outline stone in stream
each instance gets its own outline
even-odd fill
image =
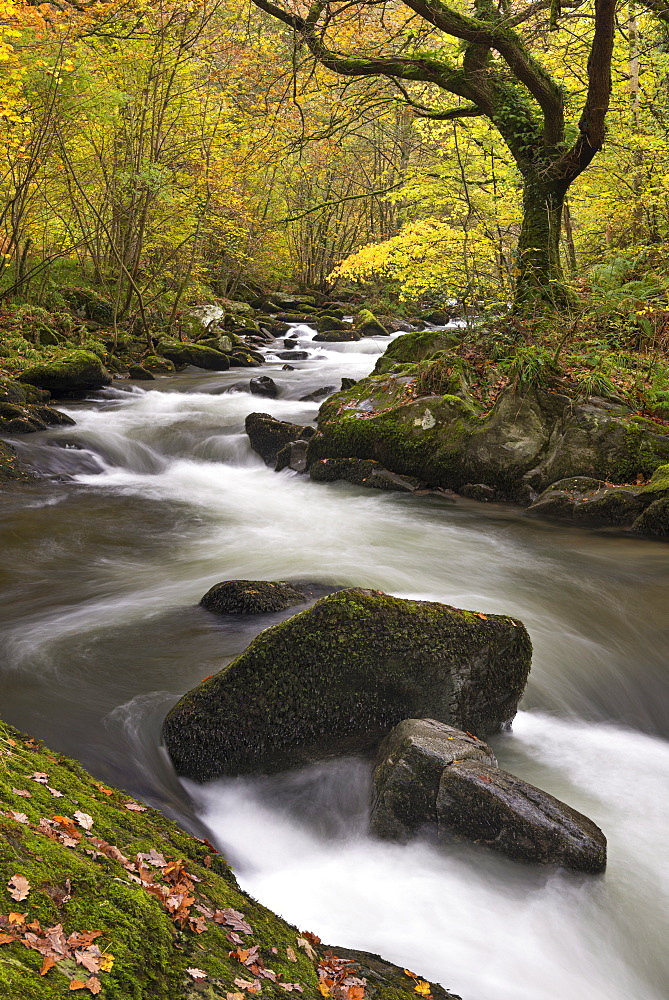
[[[344,328],[333,330],[323,330],[318,332],[313,338],[314,342],[336,343],[343,342],[356,342],[360,340],[362,335],[357,331],[351,328]]]
[[[474,760],[461,760],[443,768],[436,801],[437,828],[439,839],[462,838],[486,846],[515,860],[559,865],[578,871],[594,874],[604,872],[606,865],[606,838],[597,825],[590,819],[546,792],[503,770]]]
[[[249,387],[251,394],[272,398],[276,398],[279,393],[276,383],[268,376],[259,376],[250,380]]]
[[[403,476],[390,472],[374,460],[352,459],[343,459],[324,459],[311,465],[309,470],[311,479],[322,482],[346,481],[358,486],[401,492],[413,493],[417,490],[425,489],[426,483],[414,477]]]
[[[282,611],[296,604],[305,603],[309,598],[309,591],[303,587],[285,582],[230,580],[216,584],[201,598],[200,605],[207,610],[217,614],[261,614]]]
[[[373,781],[374,788],[370,824],[372,832],[381,838],[405,841],[423,829],[435,833],[442,843],[449,844],[455,839],[467,840],[488,847],[516,860],[559,865],[583,872],[596,873],[603,871],[606,864],[606,839],[600,829],[588,818],[546,792],[499,768],[491,748],[470,734],[442,724],[432,719],[405,719],[395,727],[380,746]]]
[[[251,446],[263,459],[269,465],[275,465],[279,452],[283,447],[291,442],[299,440],[305,440],[314,433],[314,428],[279,420],[268,414],[255,412],[248,415],[245,420],[245,429],[250,441]]]
[[[162,728],[165,742],[178,773],[202,782],[220,775],[267,773],[335,756],[371,751],[394,726],[408,715],[432,718],[479,735],[498,731],[512,721],[529,673],[532,645],[523,624],[505,616],[480,614],[430,602],[404,600],[376,591],[349,588],[318,601],[309,609],[261,633],[235,661],[185,695],[169,713]]]
[[[284,364],[281,370],[286,371],[292,371],[296,370],[293,365],[288,364]]]
[[[131,379],[138,380],[149,381],[155,378],[151,371],[150,371],[142,365],[136,364],[129,365],[128,372]]]
[[[356,320],[356,329],[362,337],[383,336],[388,336],[388,331],[377,319],[371,311],[367,309],[361,309],[358,314]]]
[[[443,769],[457,760],[474,759],[492,765],[497,763],[493,753],[486,743],[455,728],[428,718],[403,720],[393,729],[380,746],[373,778],[373,798],[370,822],[371,831],[379,837],[404,841],[426,826],[437,827],[436,800]]]
[[[293,351],[286,351],[276,352],[276,357],[282,360],[290,359],[293,360],[306,360],[308,357],[308,351],[291,350]]]
[[[161,341],[159,347],[160,354],[167,358],[176,365],[190,365],[208,370],[223,371],[228,370],[230,363],[228,356],[213,348],[190,343],[185,343],[174,341]]]
[[[283,343],[284,348],[288,350],[292,350],[298,346],[296,339],[284,338]]]
[[[317,402],[337,391],[335,386],[325,386],[315,390],[299,399],[300,402]]]
[[[76,350],[65,354],[56,360],[42,362],[27,369],[19,375],[19,381],[47,390],[57,396],[68,396],[84,391],[101,388],[111,384],[112,378],[96,354],[85,350]]]
[[[631,529],[637,533],[651,537],[665,538],[669,537],[669,497],[663,497],[652,502],[634,522]]]
[[[275,467],[275,471],[279,472],[285,468],[289,468],[297,472],[302,473],[306,471],[306,457],[308,441],[304,440],[298,440],[287,443],[278,453]]]

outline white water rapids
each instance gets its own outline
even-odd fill
[[[78,424],[21,439],[21,453],[42,469],[66,477],[4,496],[1,509],[6,556],[1,571],[4,605],[2,681],[4,718],[78,757],[99,775],[114,780],[192,824],[191,805],[233,863],[244,887],[293,922],[335,945],[372,950],[473,1000],[666,1000],[669,995],[669,853],[669,728],[667,663],[669,548],[658,543],[534,522],[511,508],[368,491],[343,484],[317,484],[288,470],[276,475],[250,449],[242,424],[252,409],[300,423],[314,421],[319,404],[298,400],[319,387],[367,374],[387,340],[316,347],[307,327],[295,330],[311,357],[288,372],[270,358],[265,369],[281,387],[276,401],[252,396],[245,389],[259,370],[186,374],[100,394],[96,401],[66,407]],[[520,618],[531,632],[535,649],[530,685],[512,732],[493,741],[500,763],[593,817],[609,838],[609,866],[601,879],[514,864],[470,846],[447,852],[422,841],[403,846],[375,842],[366,833],[368,766],[351,759],[276,778],[180,785],[158,747],[161,718],[181,693],[228,661],[276,617],[226,623],[195,607],[212,583],[234,578],[306,580],[328,585],[359,585]]]

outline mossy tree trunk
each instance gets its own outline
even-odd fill
[[[587,168],[604,143],[606,114],[609,108],[616,0],[594,0],[594,18],[587,63],[587,88],[574,141],[567,141],[565,98],[579,101],[579,94],[569,94],[563,82],[549,72],[527,39],[542,37],[544,29],[559,27],[560,5],[549,2],[530,3],[523,11],[487,0],[474,0],[474,17],[448,5],[447,0],[404,0],[404,6],[424,23],[416,33],[416,49],[412,49],[402,33],[393,33],[383,21],[383,3],[374,22],[374,4],[354,0],[336,12],[327,0],[313,0],[305,18],[268,0],[252,0],[257,7],[287,25],[296,35],[297,46],[309,50],[317,62],[335,73],[352,77],[379,76],[390,79],[417,116],[444,121],[480,116],[492,122],[512,154],[524,181],[524,218],[517,253],[516,305],[522,306],[528,299],[552,305],[565,303],[570,296],[562,281],[559,250],[562,205],[570,184]],[[351,7],[378,33],[370,49],[362,30],[355,35],[357,51],[342,52],[341,27],[347,32]],[[441,57],[438,46],[427,51],[423,38],[440,32],[450,40],[445,51],[452,51],[451,38],[461,41],[461,58]],[[436,106],[426,107],[420,94],[430,94],[430,86],[437,93]],[[385,50],[377,41],[386,32]],[[529,30],[525,39],[521,30],[527,21]],[[665,5],[666,0],[651,0],[651,4]],[[458,100],[442,101],[445,93]],[[415,83],[422,85],[417,92],[409,88]]]

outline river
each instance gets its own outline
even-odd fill
[[[2,717],[173,816],[190,830],[207,831],[233,863],[243,887],[288,919],[338,945],[375,951],[463,995],[464,1000],[665,1000],[669,994],[669,856],[665,839],[669,823],[668,546],[607,531],[589,532],[530,520],[518,509],[438,496],[416,497],[313,482],[288,470],[276,475],[250,448],[242,426],[247,413],[257,410],[300,423],[314,421],[319,404],[299,400],[321,386],[366,375],[387,341],[317,346],[308,327],[294,328],[310,357],[288,372],[270,355],[265,369],[282,389],[276,401],[252,396],[245,388],[259,370],[206,373],[195,369],[150,383],[120,383],[88,400],[62,406],[78,423],[19,439],[21,455],[50,477],[0,495],[3,546]],[[531,679],[513,730],[492,741],[501,764],[591,816],[609,837],[609,866],[599,879],[514,864],[470,846],[447,852],[422,841],[403,846],[375,842],[365,832],[369,771],[362,761],[346,760],[285,776],[194,784],[178,781],[160,744],[161,719],[180,694],[240,653],[259,629],[280,617],[224,621],[204,612],[196,603],[213,583],[235,578],[306,580],[329,585],[359,585],[519,618],[528,626],[535,648]]]

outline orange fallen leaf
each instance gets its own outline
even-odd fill
[[[0,934],[0,945],[10,943],[17,940],[14,935],[10,934]]]
[[[53,967],[57,964],[52,957],[45,956],[40,970],[40,975],[43,976]]]
[[[8,921],[10,925],[20,925],[25,923],[25,918],[27,914],[23,913],[15,912],[10,912],[8,915]]]
[[[74,991],[84,989],[86,989],[86,985],[83,981],[76,979],[71,979],[69,985],[69,990]]]

